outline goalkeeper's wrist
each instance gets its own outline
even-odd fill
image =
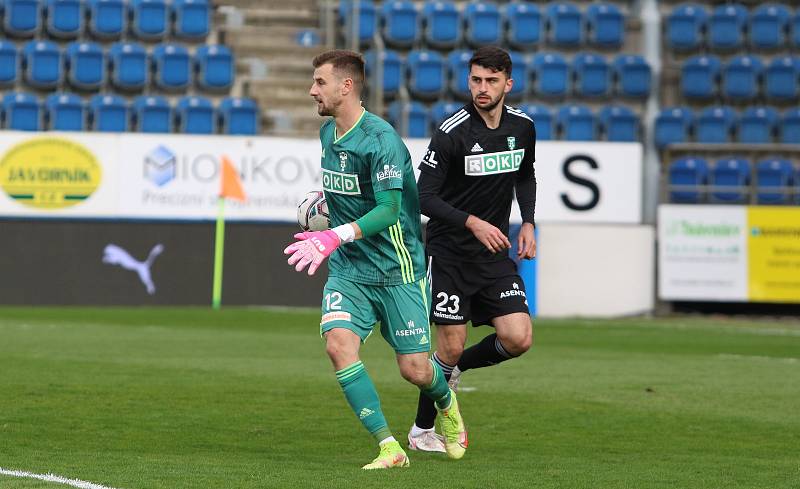
[[[345,225],[337,226],[331,230],[339,237],[341,244],[349,243],[355,241],[355,231],[352,225],[348,224],[343,224]]]

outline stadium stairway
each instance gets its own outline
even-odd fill
[[[232,9],[227,12],[227,21],[222,24],[224,41],[234,49],[239,57],[237,80],[242,79],[242,92],[257,101],[262,111],[262,127],[264,132],[273,135],[306,137],[315,136],[318,132],[321,121],[308,94],[313,72],[311,61],[315,55],[325,50],[324,45],[304,46],[297,42],[297,34],[302,31],[318,32],[320,13],[316,0],[293,0],[290,7],[285,0],[224,0],[225,5]]]

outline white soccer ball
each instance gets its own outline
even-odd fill
[[[310,191],[304,198],[297,207],[297,217],[298,223],[304,231],[322,231],[328,229],[330,225],[328,206],[323,191]]]

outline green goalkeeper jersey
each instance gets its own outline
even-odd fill
[[[332,118],[325,122],[319,131],[322,148],[322,183],[329,210],[332,228],[355,221],[376,207],[375,192],[396,189],[402,190],[401,210],[398,222],[377,234],[341,246],[329,257],[329,276],[342,278],[369,285],[398,285],[417,281],[425,275],[425,261],[421,235],[421,221],[418,193],[410,155],[401,138],[387,122],[365,110],[353,127],[346,133],[337,137],[335,122]]]

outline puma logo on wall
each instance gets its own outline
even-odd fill
[[[146,288],[148,294],[151,295],[155,294],[156,288],[151,276],[151,268],[153,263],[157,256],[163,252],[164,246],[159,243],[153,247],[145,261],[141,262],[132,257],[128,252],[119,246],[112,244],[108,244],[104,249],[103,263],[113,265],[117,265],[127,270],[135,271]]]

